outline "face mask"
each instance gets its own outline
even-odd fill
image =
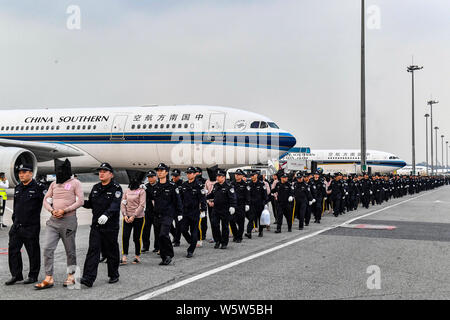
[[[64,162],[56,166],[56,182],[57,184],[61,184],[65,182],[71,178],[72,174],[71,168],[71,164],[69,160],[67,158]]]

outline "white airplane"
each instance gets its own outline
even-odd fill
[[[410,175],[413,170],[412,166],[407,165],[409,166],[404,166],[404,167],[398,170],[397,169],[397,174],[404,175]],[[416,174],[419,175],[426,175],[427,171],[427,170],[426,166],[417,166],[416,164]],[[431,168],[429,168],[430,174],[431,172]]]
[[[71,161],[73,173],[83,173],[92,172],[103,162],[108,162],[116,169],[143,172],[156,166],[159,162],[163,162],[172,168],[185,168],[189,166],[210,166],[217,164],[224,169],[244,165],[261,164],[283,155],[296,144],[296,139],[289,133],[280,129],[271,119],[258,114],[238,109],[224,107],[187,105],[163,106],[152,105],[139,107],[125,107],[7,110],[0,110],[0,173],[4,171],[12,187],[18,183],[18,166],[26,162],[36,167],[35,174],[44,175],[54,172],[54,160],[67,158]]]
[[[322,168],[326,172],[335,172],[339,171],[344,172],[361,172],[360,159],[360,150],[355,149],[351,150],[344,149],[324,150],[311,150],[310,153],[301,152],[300,148],[292,148],[287,155],[280,157],[280,165],[285,167],[289,160],[300,160],[315,161],[318,168]],[[391,153],[373,150],[367,150],[366,157],[367,167],[370,168],[372,173],[391,173],[405,166],[407,163],[395,155]]]

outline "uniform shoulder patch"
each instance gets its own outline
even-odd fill
[[[251,189],[251,187],[249,186],[247,186],[247,190],[250,191]]]
[[[116,199],[117,198],[121,197],[122,193],[121,191],[116,191],[115,194]]]
[[[230,192],[233,193],[235,192],[234,188],[230,188]]]
[[[179,189],[177,188],[175,188],[175,191],[178,195],[179,193]]]

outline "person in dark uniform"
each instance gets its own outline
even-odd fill
[[[176,219],[174,219],[175,223],[175,226],[171,225],[170,229],[170,233],[171,233],[173,237],[173,242],[172,240],[173,247],[178,247],[180,246],[181,232],[181,227],[180,222]],[[178,169],[173,169],[172,172],[172,181],[180,190],[180,188],[184,181],[181,178],[181,171]]]
[[[156,172],[154,170],[150,170],[147,174],[148,183],[145,185],[146,195],[145,222],[142,235],[143,246],[141,251],[144,253],[148,252],[150,249],[150,239],[152,225],[154,232],[154,248],[153,252],[158,252],[159,250],[158,238],[159,232],[155,223],[154,207],[151,199],[152,195],[153,189],[157,182]]]
[[[201,230],[201,237],[200,241],[205,240],[206,240],[206,236],[208,227],[208,215],[202,213],[201,216],[200,228]],[[195,171],[196,179],[202,187],[202,189],[205,189],[206,181],[207,181],[202,175],[203,170],[199,167],[195,167],[196,173]],[[210,213],[210,209],[212,212],[212,208],[208,207],[208,214]],[[204,192],[206,196],[206,189]],[[214,181],[216,180],[211,180]]]
[[[285,173],[281,173],[280,180],[271,191],[272,194],[277,194],[277,199],[276,203],[278,216],[276,220],[277,224],[277,229],[274,233],[281,233],[281,228],[283,220],[283,217],[285,217],[287,222],[288,228],[288,232],[292,232],[292,208],[291,204],[294,199],[293,187],[288,181],[288,175]]]
[[[295,201],[295,206],[296,216],[299,221],[299,230],[303,230],[304,226],[305,219],[305,215],[307,210],[307,206],[313,204],[313,198],[311,194],[310,189],[308,185],[304,180],[304,175],[302,172],[298,172],[296,175],[297,182],[296,180],[293,184],[293,189]]]
[[[21,249],[24,245],[29,258],[30,267],[28,277],[23,283],[26,284],[31,284],[36,282],[39,274],[41,261],[40,258],[40,246],[39,242],[40,226],[40,215],[45,194],[47,190],[46,186],[33,179],[33,172],[32,165],[27,164],[23,164],[18,167],[20,183],[15,187],[14,194],[12,219],[13,223],[9,232],[8,257],[9,267],[12,277],[4,285],[12,285],[19,281],[23,281],[23,266],[21,254]]]
[[[259,179],[259,172],[254,170],[251,174],[251,181],[249,182],[250,190],[250,209],[248,217],[247,232],[245,236],[250,239],[252,237],[251,233],[254,227],[257,227],[259,232],[258,236],[261,237],[263,236],[263,226],[260,225],[260,218],[265,205],[268,203],[269,199],[266,186],[265,186],[264,182]]]
[[[214,209],[214,216],[212,228],[214,234],[214,238],[216,242],[214,248],[226,249],[229,241],[229,227],[230,215],[235,214],[237,204],[235,191],[232,185],[226,181],[226,171],[222,169],[218,169],[216,178],[217,182],[214,186],[212,192],[207,197],[207,199],[212,200],[212,205]],[[222,228],[220,229],[220,224]]]
[[[160,163],[155,170],[159,179],[153,190],[153,194],[150,200],[154,200],[155,221],[159,226],[159,238],[160,256],[162,260],[160,265],[169,265],[172,261],[174,254],[172,243],[170,237],[170,226],[172,225],[173,219],[183,215],[183,210],[179,190],[175,183],[168,181],[167,174],[168,176],[169,168],[164,163]]]
[[[244,232],[245,218],[245,213],[250,210],[250,187],[247,182],[244,181],[243,178],[246,174],[239,168],[235,173],[235,181],[231,182],[235,190],[237,201],[237,205],[235,214],[231,218],[230,224],[233,236],[233,241],[238,243],[242,242],[242,237]]]
[[[201,213],[206,212],[206,198],[201,185],[195,178],[196,169],[192,167],[190,167],[186,170],[188,181],[184,182],[180,188],[180,194],[183,205],[183,215],[177,217],[180,222],[181,230],[182,234],[190,246],[187,250],[187,258],[191,258],[196,247],[199,235],[199,222]]]
[[[94,185],[88,198],[84,203],[83,208],[92,209],[92,220],[89,238],[89,246],[84,266],[83,275],[80,282],[88,287],[92,287],[96,279],[97,275],[100,258],[100,253],[102,252],[107,262],[109,283],[115,283],[119,281],[119,268],[120,254],[118,241],[120,213],[120,207],[123,193],[120,185],[114,181],[114,173],[113,169],[109,163],[103,163],[97,168],[100,182]]]
[[[342,206],[341,206],[344,195],[343,194],[343,190],[341,180],[342,176],[339,172],[335,174],[335,179],[331,182],[330,189],[332,190],[331,197],[332,195],[333,207],[333,214],[336,218],[338,216],[343,213],[341,212]]]
[[[320,175],[320,171],[316,171],[314,174],[314,178],[311,182],[310,190],[312,196],[315,201],[312,205],[312,211],[314,215],[315,220],[314,223],[320,223],[321,218],[324,206],[324,197],[326,197],[326,191],[324,183]]]
[[[364,179],[361,180],[361,197],[363,205],[367,210],[369,208],[370,200],[372,193],[373,193],[372,188],[372,182],[369,178],[368,174],[364,174]]]

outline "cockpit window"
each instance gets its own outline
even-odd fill
[[[268,128],[268,124],[266,122],[262,121],[260,125],[260,128]]]
[[[279,129],[279,127],[273,122],[268,122],[269,126],[272,128]]]
[[[260,122],[258,121],[254,121],[253,123],[252,121],[250,128],[259,128]]]

